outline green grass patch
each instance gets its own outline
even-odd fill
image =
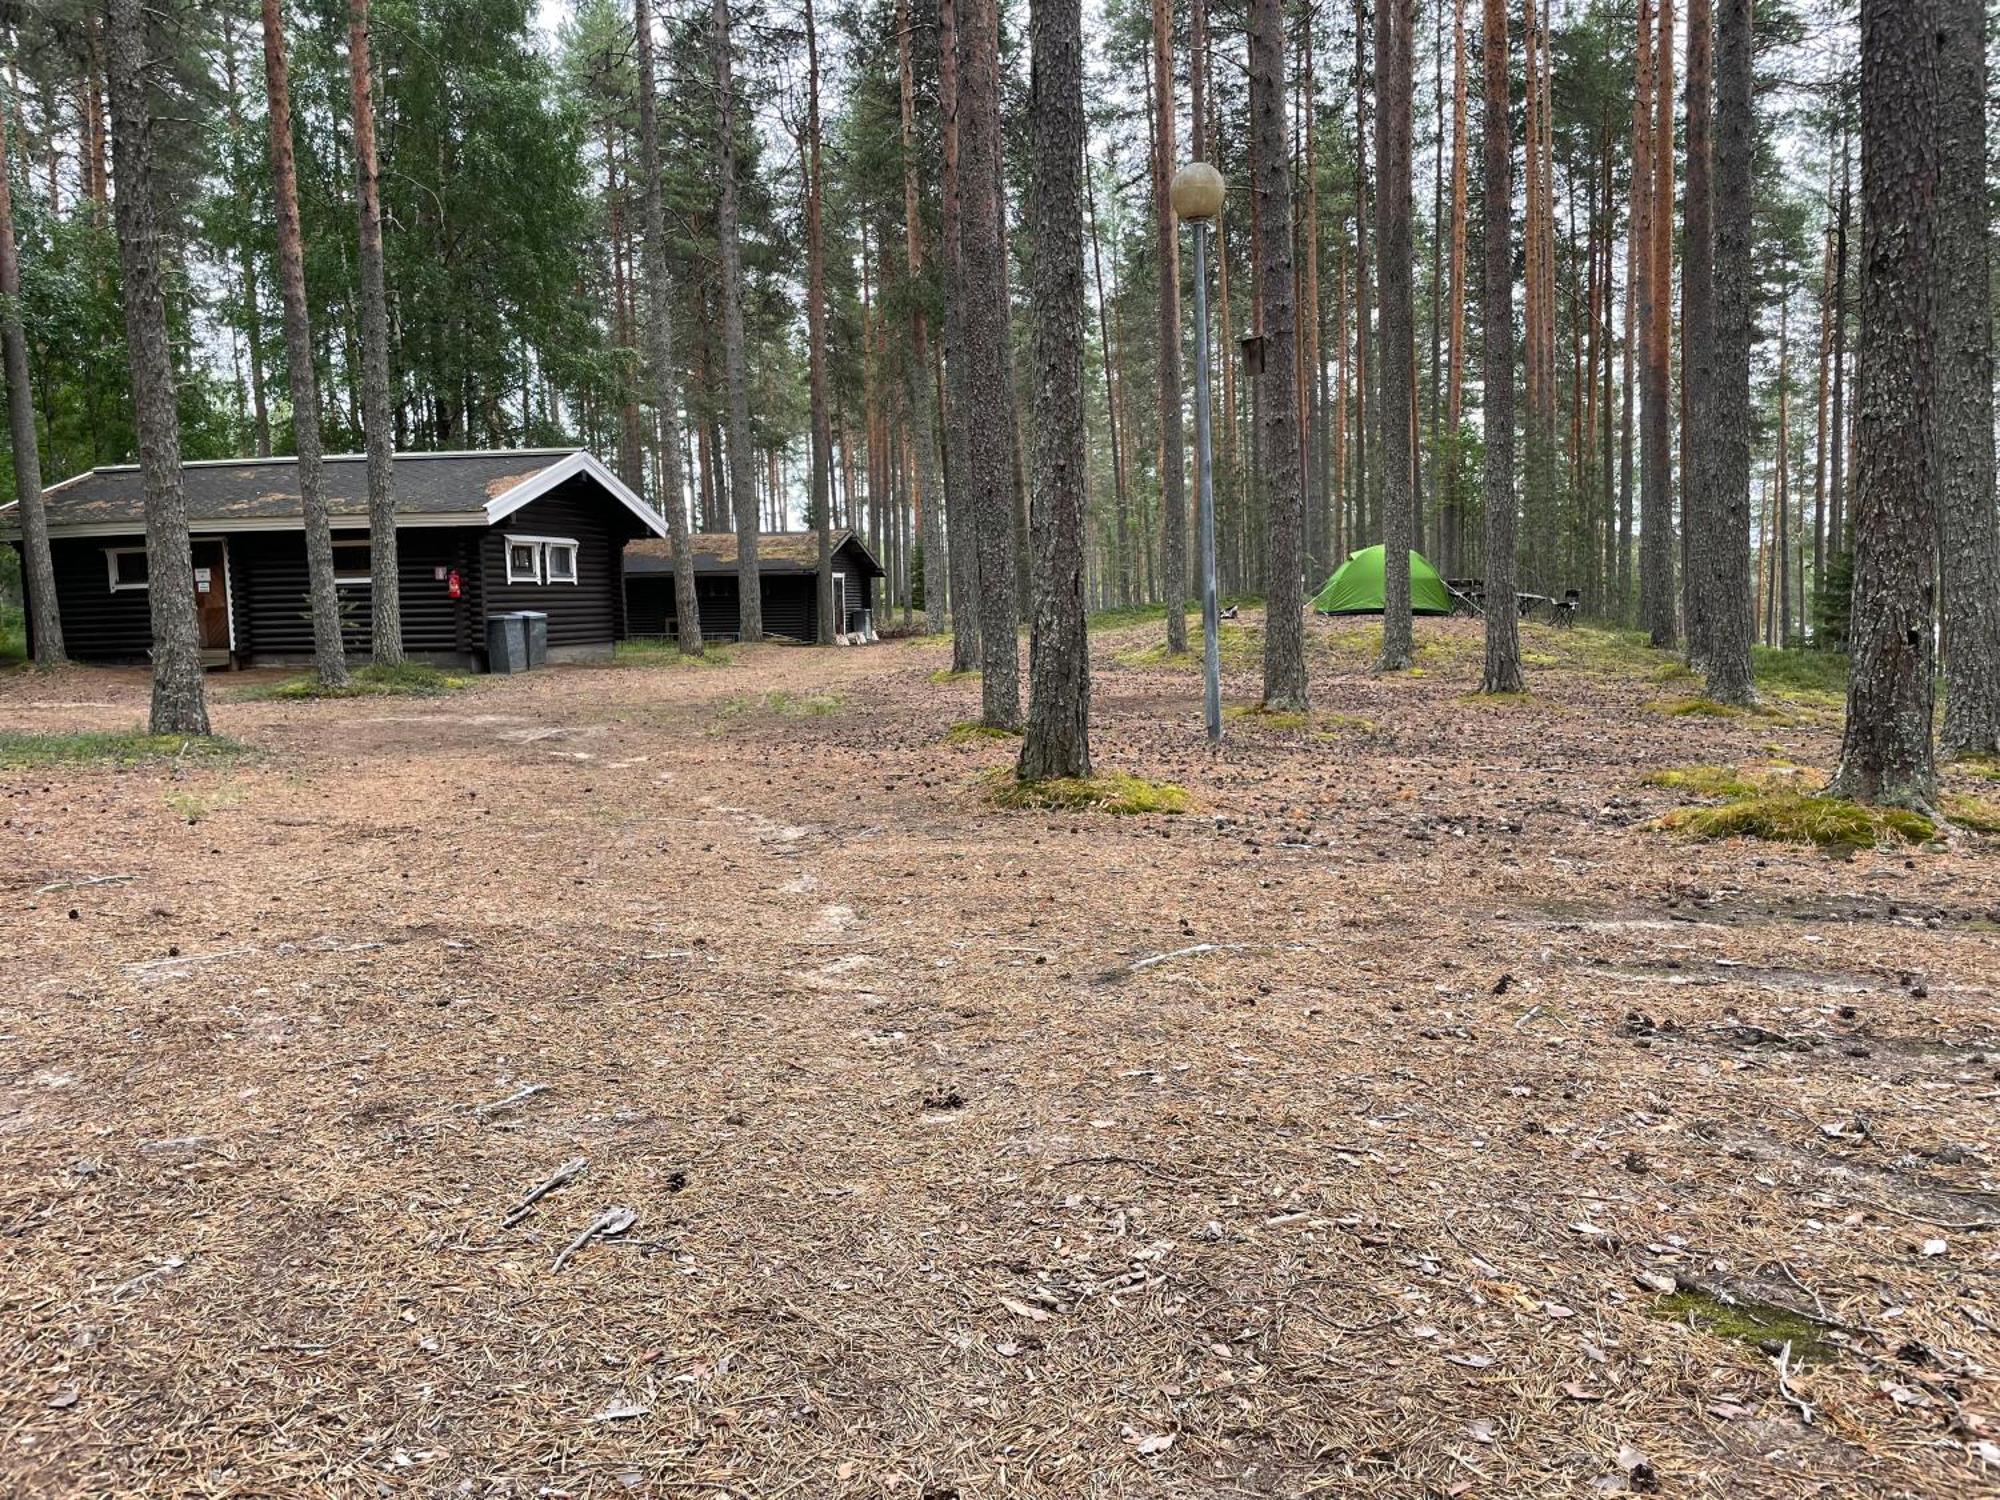
[[[1781,699],[1832,707],[1845,706],[1850,659],[1843,654],[1831,651],[1753,647],[1752,654],[1755,678],[1759,689]]]
[[[397,666],[365,665],[350,672],[347,683],[336,688],[323,685],[313,673],[241,690],[232,697],[237,701],[284,701],[388,696],[439,697],[471,684],[471,677],[448,674],[433,666],[406,662]]]
[[[653,667],[690,666],[715,668],[731,666],[736,661],[733,650],[725,646],[708,643],[700,655],[688,655],[682,651],[677,641],[662,637],[619,641],[614,649],[614,662],[619,665]]]
[[[1022,782],[1008,769],[989,777],[989,800],[998,808],[1015,810],[1097,811],[1117,815],[1153,813],[1178,814],[1186,811],[1190,800],[1184,788],[1168,783],[1160,783],[1123,773],[1108,773],[1088,778],[1055,778],[1034,782]]]
[[[799,695],[780,690],[759,695],[744,695],[729,699],[721,706],[719,712],[725,716],[737,716],[761,711],[785,717],[822,717],[839,712],[845,705],[845,700],[841,695],[830,693]]]
[[[1312,722],[1310,714],[1293,711],[1274,711],[1260,703],[1225,706],[1223,712],[1225,717],[1239,720],[1247,724],[1271,730],[1295,730],[1307,728]]]
[[[1088,629],[1093,633],[1108,631],[1151,623],[1164,624],[1167,612],[1164,604],[1155,603],[1110,607],[1092,612],[1088,618]],[[1226,595],[1219,598],[1219,608],[1261,607],[1265,601],[1261,595]],[[1201,605],[1198,597],[1186,603],[1185,612],[1191,623],[1190,635],[1197,635],[1200,629]]]
[[[1828,1326],[1809,1316],[1765,1302],[1744,1298],[1725,1298],[1698,1288],[1682,1288],[1655,1301],[1649,1310],[1653,1317],[1694,1327],[1714,1336],[1743,1344],[1762,1354],[1790,1344],[1792,1361],[1806,1365],[1833,1359],[1838,1349],[1828,1338]]]
[[[1023,732],[1019,729],[987,725],[976,721],[961,721],[952,724],[945,737],[945,744],[957,746],[971,745],[993,740],[1019,739]]]
[[[940,685],[980,680],[981,674],[979,669],[956,670],[948,669],[940,669],[929,674],[929,682]]]
[[[1825,796],[1790,793],[1746,796],[1717,805],[1677,809],[1660,818],[1658,827],[1702,840],[1741,837],[1826,848],[1865,848],[1885,844],[1922,844],[1933,838],[1937,831],[1932,819],[1905,809],[1872,806]]]
[[[1202,640],[1199,631],[1190,631],[1188,651],[1178,655],[1168,653],[1165,639],[1114,653],[1113,660],[1120,666],[1141,668],[1163,666],[1185,670],[1200,670],[1204,661]],[[1218,627],[1218,647],[1220,660],[1225,667],[1238,668],[1254,665],[1262,657],[1263,633],[1261,629],[1225,621]]]
[[[1941,809],[1952,824],[1960,828],[1986,835],[2000,834],[2000,802],[1963,794],[1947,795],[1943,800]]]
[[[24,610],[19,606],[8,603],[0,603],[0,667],[17,665],[27,660],[27,636]]]
[[[1991,781],[2000,782],[2000,756],[1978,754],[1958,757],[1948,763],[1952,768],[1964,771],[1976,777]]]
[[[15,770],[68,766],[107,766],[121,768],[164,762],[218,763],[236,759],[250,753],[242,744],[219,736],[154,735],[139,731],[50,734],[0,731],[0,769]]]

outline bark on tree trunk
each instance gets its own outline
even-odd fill
[[[967,433],[969,401],[962,316],[967,294],[962,259],[962,194],[959,159],[958,50],[955,0],[939,0],[938,82],[942,136],[941,227],[943,254],[945,325],[945,429],[949,480],[945,498],[948,532],[953,672],[975,671],[981,663],[978,520],[974,505]]]
[[[995,290],[1003,286],[1005,246],[999,180],[1001,142],[998,89],[998,15],[994,0],[960,0],[957,9],[957,73],[959,116],[961,316],[965,378],[965,474],[975,520],[982,651],[982,720],[991,727],[1014,727],[1019,721],[1017,591],[1011,462],[1014,410],[1009,367],[1008,307]]]
[[[152,189],[153,131],[146,73],[149,53],[144,0],[108,0],[107,55],[117,188],[115,200],[134,419],[145,500],[153,674],[150,727],[153,734],[210,734],[194,598],[194,581],[184,496],[175,385],[167,325],[160,224]]]
[[[1384,502],[1384,629],[1378,672],[1401,671],[1413,665],[1410,560],[1414,519],[1412,418],[1414,397],[1413,336],[1414,309],[1411,258],[1412,175],[1413,0],[1379,0],[1375,19],[1377,200],[1381,318],[1379,429]]]
[[[339,688],[348,681],[334,571],[330,525],[321,472],[320,408],[310,320],[306,300],[296,174],[282,16],[278,0],[262,0],[262,21],[280,290],[307,565],[309,610],[313,632],[315,672],[322,687]]]
[[[1175,159],[1175,100],[1172,45],[1174,16],[1173,0],[1152,0],[1154,95],[1155,116],[1152,170],[1157,288],[1158,368],[1157,391],[1161,488],[1162,545],[1161,552],[1162,600],[1166,607],[1167,651],[1173,655],[1187,652],[1186,594],[1188,573],[1185,456],[1182,420],[1179,273],[1176,222],[1168,195]]]
[[[1514,387],[1513,277],[1511,152],[1508,137],[1508,53],[1506,0],[1483,0],[1484,92],[1482,158],[1483,251],[1482,328],[1484,363],[1485,658],[1482,692],[1515,694],[1524,690],[1515,602]]]
[[[1940,507],[1945,708],[1942,745],[1947,754],[2000,752],[2000,517],[1995,504],[1992,283],[1986,174],[1987,142],[1986,8],[1982,0],[1937,0],[1940,21],[1939,94],[1937,434]]]
[[[8,164],[8,134],[4,108],[0,110],[0,350],[7,388],[11,449],[23,553],[24,576],[36,665],[47,670],[63,665],[66,657],[42,495],[39,454],[25,337],[21,316],[19,258],[13,223]]]
[[[370,520],[371,648],[375,664],[394,667],[404,661],[400,615],[400,579],[393,484],[393,441],[384,258],[370,60],[369,0],[350,0],[349,52],[353,101],[358,211],[364,420]],[[278,0],[265,0],[268,11]],[[524,400],[523,425],[528,417]]]
[[[920,160],[915,131],[912,19],[909,0],[899,0],[898,19],[901,120],[905,209],[905,262],[912,293],[909,297],[909,344],[903,353],[919,490],[920,530],[925,580],[924,603],[927,632],[936,633],[944,628],[950,592],[944,497],[940,481],[934,415],[935,402],[924,301],[916,290],[923,270],[923,238],[918,189]]]
[[[1301,486],[1295,372],[1290,175],[1287,170],[1282,7],[1280,0],[1249,0],[1249,102],[1253,148],[1253,190],[1260,231],[1260,282],[1264,357],[1258,415],[1262,431],[1261,458],[1267,507],[1267,598],[1264,664],[1264,707],[1276,712],[1306,712],[1309,706],[1304,650],[1302,565],[1303,498]],[[1399,408],[1396,421],[1407,421],[1407,413]]]
[[[1708,414],[1717,376],[1717,191],[1711,175],[1715,164],[1714,31],[1712,0],[1687,0],[1686,142],[1681,324],[1683,429],[1693,437],[1683,450],[1682,492],[1683,530],[1692,562],[1682,580],[1686,659],[1696,671],[1709,665],[1717,570],[1715,525],[1721,476]],[[1717,409],[1716,418],[1728,422],[1738,414]]]
[[[1688,524],[1697,529],[1698,591],[1708,696],[1723,703],[1746,704],[1755,699],[1751,651],[1751,601],[1747,563],[1751,536],[1750,487],[1752,451],[1750,376],[1756,300],[1753,260],[1755,136],[1751,0],[1721,0],[1715,59],[1713,182],[1712,344],[1707,361],[1694,366],[1694,377],[1707,391],[1691,408],[1698,421],[1695,446],[1702,502]],[[1706,0],[1694,0],[1689,17],[1706,8]],[[1781,481],[1778,513],[1787,513]],[[1781,397],[1780,453],[1785,442]],[[1690,167],[1688,192],[1694,192],[1694,173]],[[1692,620],[1688,640],[1696,644]]]
[[[846,629],[846,621],[835,618],[832,559],[831,434],[826,371],[826,310],[819,54],[814,0],[804,0],[803,15],[808,67],[808,100],[805,147],[808,274],[808,367],[811,413],[811,524],[818,534],[817,589],[818,640],[829,645]],[[907,149],[909,91],[905,83],[905,144]],[[905,77],[907,81],[907,34],[905,30]]]
[[[713,0],[711,50],[718,111],[716,227],[727,409],[726,455],[731,502],[737,530],[739,638],[746,643],[762,640],[761,589],[758,561],[759,520],[750,419],[736,175],[735,109],[729,0]]]
[[[1033,0],[1030,13],[1033,51],[1034,271],[1034,448],[1030,513],[1035,563],[1028,716],[1016,774],[1024,781],[1089,776],[1089,670],[1084,579],[1084,543],[1086,454],[1082,345],[1084,317],[1081,172],[1084,136],[1080,0]]]
[[[645,322],[646,357],[650,369],[660,442],[662,476],[661,509],[668,524],[674,567],[678,643],[682,654],[700,656],[704,650],[686,516],[671,318],[671,302],[661,170],[650,0],[634,0],[645,227],[643,258],[648,303]]]
[[[1929,808],[1938,794],[1932,747],[1936,519],[1934,334],[1940,101],[1936,40],[1940,19],[1938,0],[1863,0],[1861,9],[1862,271],[1861,407],[1856,482],[1852,660],[1841,760],[1832,793],[1868,802]]]
[[[1656,35],[1651,46],[1653,116],[1648,133],[1650,243],[1644,249],[1649,265],[1640,444],[1642,533],[1640,567],[1641,619],[1653,646],[1672,646],[1677,634],[1677,599],[1674,586],[1676,549],[1672,489],[1670,348],[1671,344],[1673,153],[1672,108],[1672,0],[1659,0]],[[1641,19],[1646,18],[1646,0],[1641,0]]]

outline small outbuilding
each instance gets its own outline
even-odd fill
[[[768,637],[811,643],[818,639],[818,598],[819,534],[815,531],[761,533],[758,538],[758,567],[764,629]],[[678,610],[671,545],[666,539],[645,538],[627,545],[625,564],[626,615],[633,636],[675,637],[678,633]],[[689,536],[701,629],[704,639],[736,639],[740,634],[737,537],[735,533],[702,533]],[[872,606],[872,583],[885,572],[852,530],[840,529],[831,536],[834,610],[841,634],[862,634]]]
[[[555,660],[607,657],[626,633],[623,563],[629,541],[666,534],[663,519],[597,459],[581,449],[398,454],[393,472],[401,619],[405,651],[412,659],[441,665],[485,667],[486,617],[523,609],[546,614],[549,655]],[[309,660],[313,649],[302,510],[294,457],[188,463],[183,474],[201,646],[210,665],[293,664]],[[106,663],[143,661],[151,647],[143,485],[137,466],[114,466],[79,474],[45,491],[56,590],[67,650],[78,661]],[[361,455],[339,455],[323,465],[345,642],[351,654],[369,650],[371,563],[366,462]],[[15,506],[0,508],[0,537],[19,542]]]

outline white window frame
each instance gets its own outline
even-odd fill
[[[517,534],[505,534],[504,538],[507,583],[511,585],[524,584],[577,586],[581,547],[575,538]],[[548,557],[552,549],[568,549],[571,562],[571,575],[563,579],[549,576]],[[514,550],[517,546],[531,548],[534,559],[534,567],[531,573],[525,574],[515,568]]]
[[[110,592],[135,591],[148,591],[150,587],[150,573],[145,581],[121,581],[118,558],[132,555],[147,556],[147,549],[143,546],[129,547],[108,547],[103,549],[106,557],[109,588]]]
[[[367,587],[372,585],[372,546],[366,539],[350,540],[335,538],[332,544],[336,555],[335,582],[337,587]],[[369,549],[369,568],[359,572],[341,570],[337,560],[338,550],[344,547]]]
[[[576,586],[579,580],[578,575],[580,550],[576,541],[562,540],[551,540],[543,545],[542,563],[545,584]],[[551,560],[559,552],[567,552],[570,567],[567,576],[560,577],[554,574]]]

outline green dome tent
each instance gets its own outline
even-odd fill
[[[1327,614],[1381,614],[1384,610],[1384,547],[1378,544],[1355,552],[1331,575],[1311,604],[1316,612]],[[1412,590],[1412,613],[1422,615],[1447,615],[1450,611],[1449,595],[1437,571],[1414,549],[1409,554]]]

